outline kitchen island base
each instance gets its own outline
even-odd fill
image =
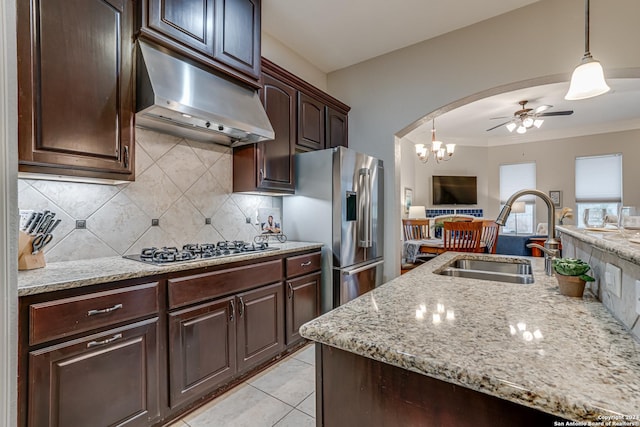
[[[334,427],[359,425],[374,426],[416,426],[497,427],[501,426],[540,427],[558,425],[553,423],[566,421],[553,415],[479,392],[322,344],[316,343],[316,366],[317,426]]]

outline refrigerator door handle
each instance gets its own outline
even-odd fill
[[[372,268],[382,264],[384,263],[384,260],[379,260],[379,261],[367,264],[363,266],[354,269],[348,270],[343,270],[343,275],[350,276]]]
[[[367,248],[372,246],[372,225],[372,215],[371,180],[371,171],[367,168],[361,168],[359,171],[359,185],[362,195],[360,199],[360,215],[358,219],[358,225],[360,237],[359,242],[359,247]]]

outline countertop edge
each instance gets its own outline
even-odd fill
[[[574,226],[556,226],[556,230],[583,242],[590,244],[601,250],[612,253],[624,260],[640,265],[640,244],[637,248],[629,245],[634,245],[622,237],[618,237],[617,231],[605,232],[592,231],[578,228]]]
[[[323,243],[307,242],[288,242],[278,246],[278,250],[234,256],[166,266],[157,266],[119,257],[111,257],[51,263],[40,269],[18,272],[18,296],[20,297],[37,294],[119,281],[160,275],[250,260],[257,260],[274,256],[322,248]]]

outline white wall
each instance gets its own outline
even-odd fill
[[[266,58],[309,83],[326,92],[327,90],[327,75],[315,66],[273,37],[267,33],[262,32],[262,56]]]
[[[373,59],[329,74],[328,87],[332,94],[352,107],[349,118],[349,143],[352,148],[369,153],[384,160],[386,177],[385,238],[386,278],[392,278],[399,273],[399,240],[396,234],[401,214],[401,203],[397,200],[401,193],[400,182],[396,180],[394,134],[420,117],[454,101],[497,86],[545,76],[555,76],[555,81],[568,80],[571,72],[582,56],[584,45],[584,3],[580,0],[542,0],[531,5],[457,31]],[[631,48],[630,40],[640,40],[640,27],[636,22],[640,12],[640,2],[633,0],[618,0],[614,2],[599,0],[591,3],[591,53],[604,64],[608,74],[625,75],[621,70],[636,72],[640,65],[640,49]],[[522,39],[530,42],[523,48]]]
[[[637,187],[640,182],[640,168],[637,163],[640,158],[640,130],[594,135],[541,142],[494,147],[489,148],[487,166],[490,195],[486,215],[490,217],[496,217],[499,210],[499,164],[536,161],[536,180],[537,188],[547,193],[551,190],[562,190],[562,206],[575,208],[575,157],[617,153],[623,153],[623,201],[625,205],[640,206],[640,191]],[[543,202],[537,202],[536,222],[546,222],[546,208]]]

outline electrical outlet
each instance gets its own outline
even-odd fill
[[[606,290],[621,299],[621,269],[615,265],[607,263],[605,269],[605,282]]]
[[[640,314],[640,280],[636,280],[635,283],[635,301],[636,299],[635,309],[637,314]]]

